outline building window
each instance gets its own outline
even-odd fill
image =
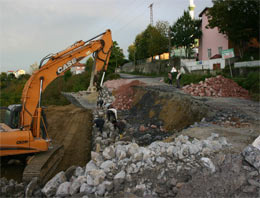
[[[211,49],[208,49],[208,58],[211,58]]]
[[[218,47],[218,51],[221,56],[222,51],[222,47]]]

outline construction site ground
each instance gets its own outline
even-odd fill
[[[213,133],[217,133],[222,137],[226,137],[228,142],[232,144],[232,152],[239,153],[258,136],[260,135],[260,125],[259,121],[260,117],[260,103],[249,100],[237,98],[226,98],[198,97],[188,96],[181,90],[162,82],[162,78],[149,78],[124,74],[120,76],[130,81],[135,80],[139,80],[157,91],[161,91],[171,93],[175,92],[185,96],[190,97],[194,100],[200,101],[207,106],[210,111],[207,117],[197,122],[193,123],[189,126],[177,131],[168,138],[167,141],[173,141],[176,136],[181,135],[186,135],[192,138],[203,139],[207,138]],[[48,133],[53,142],[64,145],[64,157],[56,173],[66,169],[73,165],[84,167],[91,158],[90,153],[91,154],[93,118],[92,111],[72,105],[64,106],[48,106],[45,110],[48,123]],[[140,120],[139,126],[145,124]],[[149,108],[144,103],[143,108]],[[131,116],[131,110],[127,117]],[[149,117],[143,119],[149,121]],[[138,114],[144,115],[140,111]],[[1,177],[6,176],[1,173]],[[131,118],[128,123],[131,124]],[[118,116],[121,116],[120,111]]]
[[[251,143],[254,139],[260,135],[260,106],[259,102],[254,101],[247,99],[240,98],[222,97],[197,97],[191,96],[196,100],[200,101],[207,106],[209,111],[207,119],[203,119],[208,124],[199,123],[195,123],[190,127],[186,127],[182,130],[172,136],[173,138],[178,135],[183,134],[194,138],[203,139],[210,136],[211,133],[217,133],[221,136],[227,137],[226,138],[233,146],[234,151],[241,152],[244,147]],[[162,78],[150,78],[125,74],[120,74],[122,78],[134,80],[138,80],[153,88],[160,89],[167,92],[172,93],[174,92],[187,95],[183,91],[172,86],[164,83]],[[173,114],[168,116],[174,116]]]

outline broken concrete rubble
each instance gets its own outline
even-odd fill
[[[204,83],[203,81],[199,82],[199,84],[193,84],[187,85],[182,88],[185,92],[190,94],[194,96],[198,96],[217,97],[238,97],[249,98],[249,94],[248,91],[239,86],[238,85],[238,84],[231,80],[223,77],[224,76],[219,75],[219,76],[206,79],[205,79]]]
[[[242,154],[247,162],[250,164],[260,173],[260,150],[257,148],[251,145],[247,146],[243,151]]]

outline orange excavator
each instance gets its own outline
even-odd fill
[[[73,66],[73,65],[93,53],[94,61],[92,69],[90,84],[88,91],[89,95],[93,94],[97,95],[96,89],[93,83],[95,74],[100,71],[107,69],[113,43],[110,29],[107,31],[87,41],[79,41],[62,51],[55,54],[48,55],[42,59],[38,70],[34,72],[26,83],[22,93],[21,105],[10,105],[6,110],[5,119],[4,123],[0,123],[0,156],[20,155],[23,154],[38,153],[25,169],[23,175],[23,180],[29,180],[33,177],[39,177],[39,179],[48,178],[46,175],[51,175],[49,168],[54,169],[62,158],[63,154],[63,150],[62,146],[58,146],[52,145],[47,133],[46,120],[41,104],[41,97],[44,90],[53,80],[62,75]]]

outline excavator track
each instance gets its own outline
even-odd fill
[[[53,148],[45,152],[35,154],[32,159],[28,161],[28,165],[25,168],[23,174],[23,181],[28,182],[32,180],[32,178],[37,177],[39,181],[40,184],[45,184],[51,177],[62,159],[64,155],[64,149],[63,145],[53,145]]]

